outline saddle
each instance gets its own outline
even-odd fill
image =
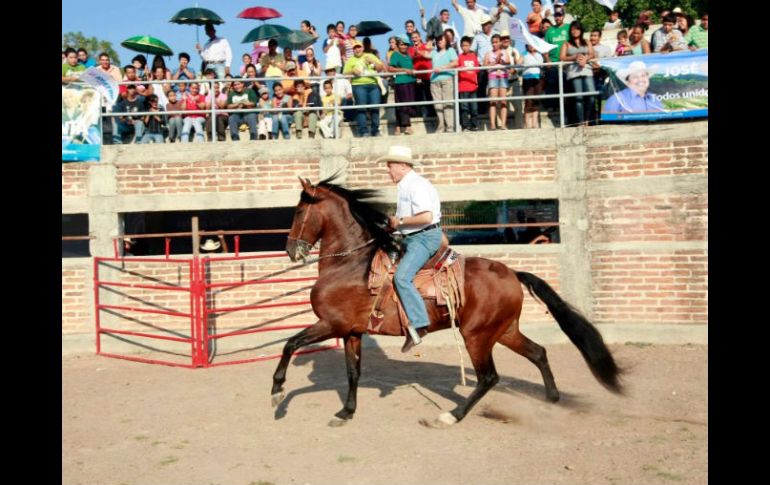
[[[460,306],[465,303],[464,283],[465,257],[448,246],[448,239],[442,234],[441,246],[438,250],[415,275],[414,282],[423,299],[435,300],[435,305],[441,307],[452,305],[451,315],[455,315]],[[405,335],[408,319],[393,284],[393,279],[398,263],[393,264],[387,253],[381,249],[376,252],[372,261],[368,281],[368,286],[371,295],[375,297],[369,316],[367,332],[371,334],[398,335]],[[391,300],[396,305],[399,318],[387,320],[382,310]]]

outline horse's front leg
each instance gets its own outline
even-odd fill
[[[336,418],[330,421],[328,425],[336,427],[345,424],[348,420],[352,419],[357,407],[357,393],[358,381],[360,376],[361,360],[361,334],[357,333],[352,333],[345,338],[345,350],[349,389],[347,399],[342,410],[335,414]]]
[[[283,391],[283,385],[286,378],[286,371],[292,354],[300,348],[307,345],[325,340],[333,336],[333,330],[331,325],[327,322],[323,320],[319,320],[316,324],[301,331],[289,339],[284,346],[282,356],[274,375],[271,393],[272,397],[272,406],[275,407],[286,397]]]

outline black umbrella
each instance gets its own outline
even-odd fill
[[[392,31],[392,29],[386,24],[380,21],[360,21],[356,26],[358,30],[358,36],[363,36],[361,37],[380,35]]]

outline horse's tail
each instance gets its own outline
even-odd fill
[[[582,315],[573,307],[559,296],[545,281],[530,273],[517,271],[516,275],[521,283],[526,286],[532,296],[540,299],[547,307],[562,329],[572,342],[580,351],[593,374],[602,385],[612,392],[620,394],[624,391],[618,378],[622,372],[616,364],[599,331]]]

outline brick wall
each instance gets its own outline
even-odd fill
[[[593,251],[591,257],[592,280],[597,322],[628,323],[707,323],[708,296],[707,287],[707,252],[703,250],[680,250],[663,253],[632,251]]]
[[[83,163],[62,163],[62,197],[85,197],[89,194],[87,193],[88,181],[88,172],[93,163],[81,162]]]
[[[93,312],[90,303],[89,294],[92,290],[91,282],[92,264],[89,258],[82,265],[62,267],[62,334],[90,332],[94,329]]]
[[[239,192],[259,190],[274,190],[293,189],[297,187],[297,174],[313,175],[317,178],[319,167],[318,159],[303,160],[263,159],[235,161],[208,161],[189,163],[162,163],[151,161],[144,163],[117,166],[118,192],[123,195],[181,194],[194,192]]]
[[[556,150],[508,150],[503,151],[451,153],[431,153],[418,156],[421,164],[420,173],[438,185],[476,184],[482,183],[527,182],[555,181],[556,176]],[[375,163],[376,157],[352,159],[347,181],[353,187],[371,187],[374,180],[384,184],[391,183],[382,165]]]
[[[619,179],[644,176],[679,175],[693,174],[706,175],[708,171],[708,138],[693,138],[684,140],[660,141],[652,141],[648,143],[617,144],[589,147],[586,151],[586,157],[589,179],[597,180],[602,179]]]
[[[703,241],[707,239],[708,210],[708,193],[682,194],[670,194],[634,195],[611,197],[589,197],[588,203],[589,215],[589,238],[592,243],[641,241]]]

